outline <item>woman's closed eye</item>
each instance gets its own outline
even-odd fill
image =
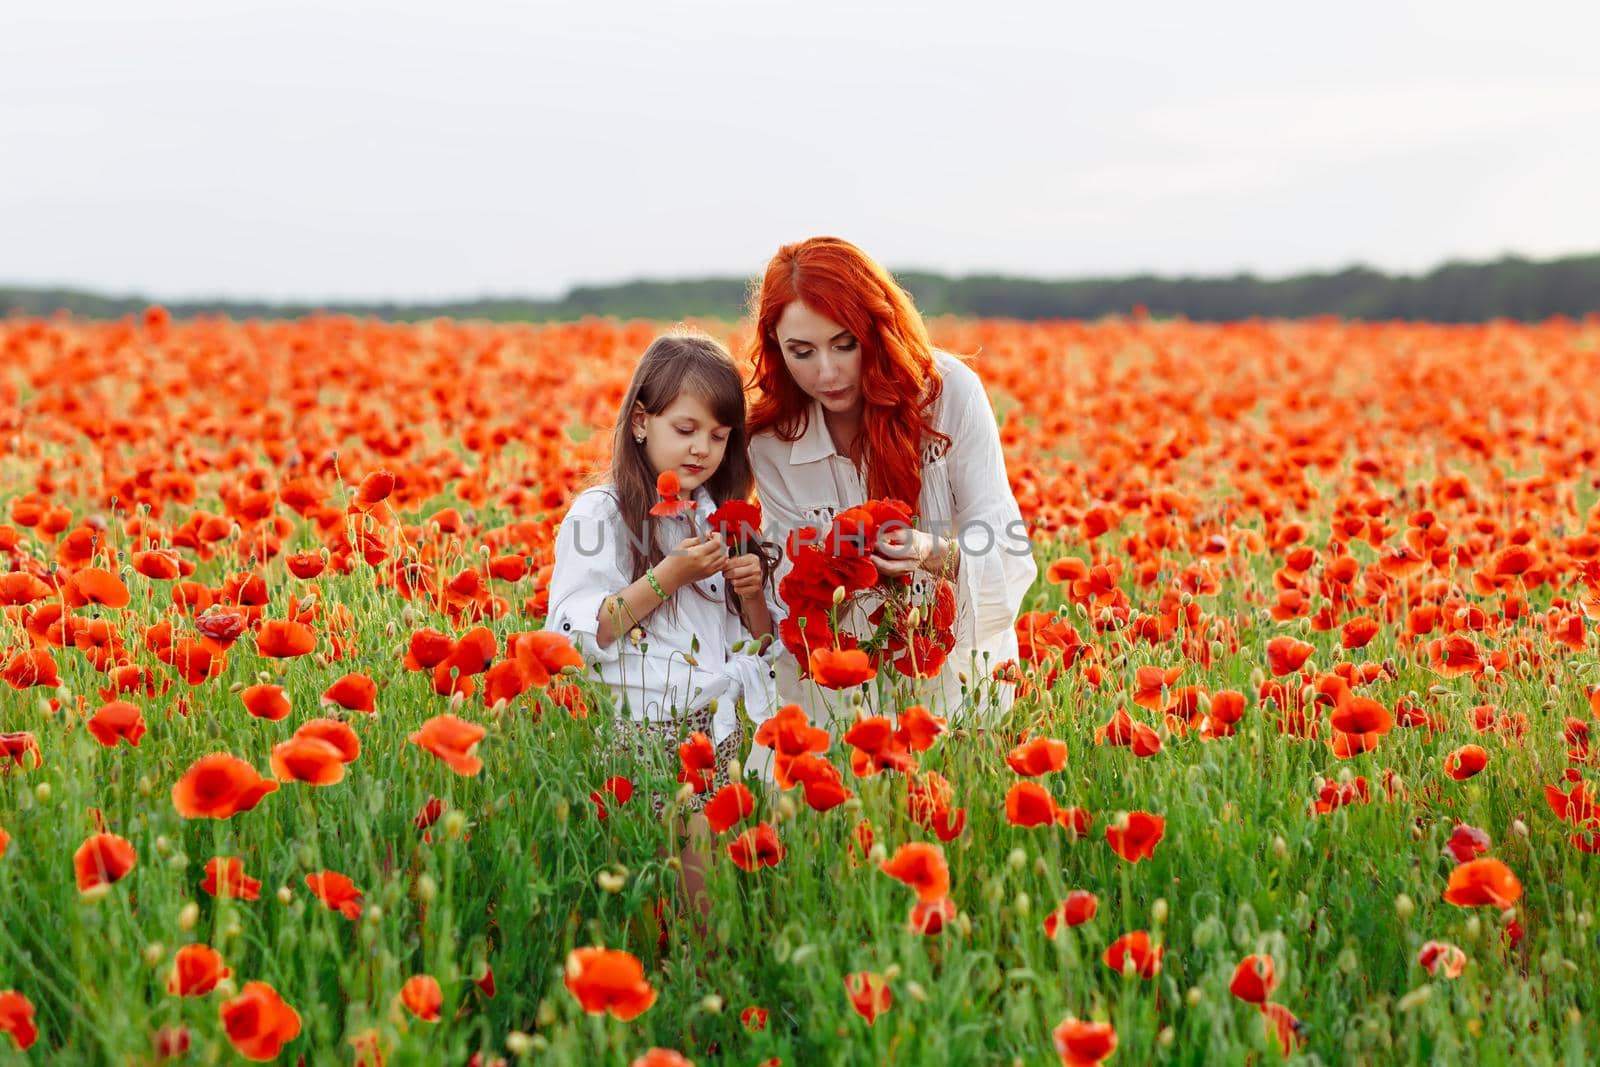
[[[846,353],[854,351],[858,346],[858,342],[853,339],[834,346],[835,351]],[[799,359],[807,358],[814,353],[814,349],[808,348],[804,349],[791,349],[792,358]]]

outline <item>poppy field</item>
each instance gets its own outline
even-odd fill
[[[1600,789],[1600,662],[1600,321],[1455,326],[1302,322],[929,322],[937,345],[967,355],[989,389],[1041,572],[1018,621],[1019,659],[985,667],[1017,688],[1005,718],[974,725],[954,709],[913,707],[818,728],[787,712],[761,726],[780,784],[741,774],[715,787],[697,738],[651,764],[617,756],[605,695],[563,636],[540,632],[561,509],[605,457],[618,402],[658,323],[390,324],[323,315],[293,322],[177,321],[154,309],[120,322],[10,319],[0,334],[0,1062],[766,1064],[1592,1063],[1600,1054]],[[700,789],[713,835],[705,919],[682,901],[672,813]],[[737,353],[744,326],[713,326]],[[894,686],[887,659],[869,684]]]

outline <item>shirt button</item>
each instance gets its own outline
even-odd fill
[[[571,625],[570,621],[568,621],[563,623],[563,629],[567,631],[571,631]]]
[[[713,593],[717,592],[717,585],[713,582],[710,586],[710,591]]]

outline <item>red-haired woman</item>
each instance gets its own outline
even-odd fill
[[[870,500],[897,500],[910,506],[916,525],[880,534],[867,557],[883,578],[909,577],[923,628],[933,619],[954,644],[936,675],[915,681],[914,700],[956,721],[987,721],[1012,701],[1011,687],[992,682],[993,669],[1019,653],[1014,621],[1038,572],[1027,530],[1009,483],[994,414],[979,376],[956,356],[934,349],[916,307],[887,271],[854,245],[833,237],[818,237],[779,248],[753,298],[756,334],[751,343],[755,391],[747,422],[750,456],[769,540],[783,546],[792,532],[806,526],[825,534],[839,512]],[[849,712],[800,665],[818,636],[815,610],[796,615],[791,594],[777,628],[790,652],[778,666],[778,704],[799,703],[818,724]],[[776,571],[781,598],[795,559],[787,551]]]

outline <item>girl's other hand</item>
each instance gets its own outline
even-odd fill
[[[742,598],[757,597],[761,595],[762,587],[762,572],[761,559],[758,555],[751,553],[728,558],[723,567],[723,572],[738,597]]]

